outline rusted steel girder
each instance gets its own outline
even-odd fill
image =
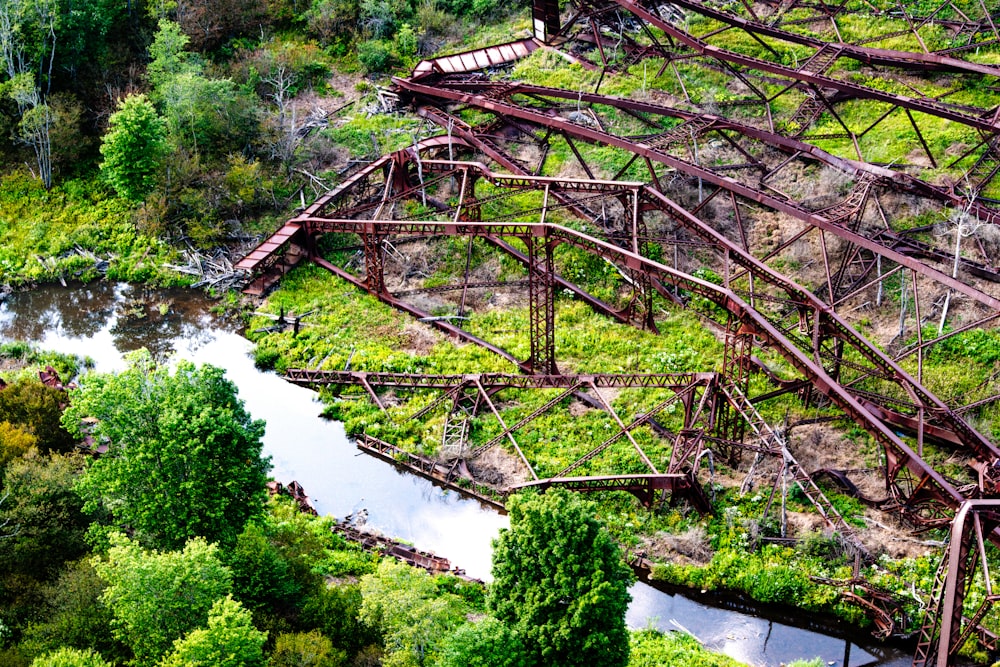
[[[689,48],[696,54],[730,64],[779,76],[787,80],[809,84],[819,89],[830,89],[858,98],[884,102],[911,111],[917,111],[956,122],[992,135],[1000,131],[1000,122],[987,115],[987,109],[972,109],[947,104],[930,97],[913,97],[886,92],[881,90],[809,71],[805,66],[795,68],[749,56],[713,45],[681,29],[660,17],[659,13],[636,0],[608,0],[609,4],[615,4],[661,30],[675,41]],[[670,58],[672,54],[664,52],[664,56]]]
[[[547,224],[549,236],[599,254],[631,267],[645,270],[665,283],[704,297],[729,312],[752,328],[756,336],[766,341],[811,382],[818,391],[828,397],[886,448],[889,466],[887,483],[890,491],[904,506],[918,510],[921,503],[932,499],[954,510],[964,499],[963,495],[899,439],[892,430],[868,411],[819,365],[734,292],[676,271],[658,263],[575,231]],[[457,224],[427,221],[405,223],[340,220],[315,220],[320,228],[348,232],[356,231],[363,225],[383,226],[386,233],[412,233],[480,235],[511,233],[516,236],[524,235],[524,225],[481,223]],[[904,469],[915,479],[912,490],[900,487],[898,476]],[[817,309],[816,314],[824,319],[837,316]],[[995,450],[988,441],[982,440],[986,450]],[[974,430],[966,426],[966,434],[975,434]],[[844,323],[845,331],[853,331]]]
[[[532,373],[548,375],[559,374],[556,365],[555,342],[555,308],[553,250],[553,242],[544,236],[527,235],[520,238],[528,248],[528,271],[530,356],[527,362]]]
[[[542,236],[595,253],[631,270],[640,270],[671,287],[702,296],[730,313],[752,331],[754,336],[771,345],[821,393],[825,395],[874,436],[886,449],[888,462],[887,487],[898,502],[918,512],[930,500],[954,509],[963,498],[962,494],[921,459],[886,426],[866,409],[822,367],[815,348],[806,352],[732,290],[696,279],[623,249],[578,232],[556,226],[520,223],[457,223],[449,221],[381,221],[323,218],[302,219],[313,234],[331,231],[366,233],[400,234],[490,236]],[[757,278],[775,286],[787,294],[788,300],[804,307],[801,323],[811,332],[803,339],[815,341],[834,334],[858,349],[867,361],[882,367],[888,381],[904,382],[907,395],[915,395],[923,406],[942,406],[924,411],[923,417],[938,413],[961,438],[965,446],[987,461],[996,459],[996,449],[927,392],[844,323],[819,300],[736,248],[730,248],[729,255],[736,261],[745,264]],[[504,178],[490,173],[481,165],[452,163],[450,169],[475,168],[495,185],[508,184],[522,187],[560,180],[523,177]],[[646,196],[668,211],[675,206],[658,192],[647,189]],[[590,182],[568,182],[567,187],[597,190],[601,184]],[[424,169],[442,169],[450,163],[440,161],[423,161]],[[912,487],[907,487],[902,476],[912,478]],[[674,213],[682,217],[689,214],[681,208]],[[703,230],[709,236],[716,232]]]
[[[482,94],[468,93],[445,86],[419,83],[412,80],[394,79],[398,86],[429,100],[444,100],[461,103],[491,111],[505,117],[516,118],[559,131],[567,135],[595,143],[622,148],[640,156],[676,169],[742,197],[751,200],[792,216],[816,228],[831,232],[858,246],[918,272],[987,306],[992,310],[1000,310],[1000,301],[939,270],[933,268],[910,256],[882,245],[850,230],[827,218],[820,213],[807,210],[799,204],[737,181],[712,170],[674,156],[649,144],[619,137],[602,130],[584,126],[559,117],[553,117],[532,109],[504,101],[496,101]],[[606,103],[613,104],[615,100],[597,95]]]
[[[452,389],[464,383],[476,381],[486,389],[548,389],[569,388],[584,384],[591,384],[598,388],[652,388],[679,389],[698,384],[707,385],[718,380],[715,372],[685,373],[590,374],[521,375],[497,373],[483,373],[454,375],[350,371],[335,371],[292,368],[286,371],[285,380],[304,386],[359,385],[368,384],[373,387],[381,387],[407,389]]]
[[[980,19],[971,17],[967,6],[964,12],[949,0],[941,0],[934,9],[920,13],[913,12],[913,8],[923,6],[900,2],[883,2],[881,7],[866,1],[863,12],[853,11],[847,7],[847,0],[842,0],[838,3],[806,0],[758,0],[760,4],[772,7],[774,12],[766,17],[770,23],[776,26],[791,25],[812,25],[829,22],[831,30],[839,37],[839,31],[835,20],[839,15],[858,14],[865,16],[890,18],[907,22],[907,29],[874,36],[858,43],[863,44],[907,34],[914,34],[919,38],[919,30],[928,25],[943,26],[955,36],[968,35],[968,44],[936,52],[942,54],[959,53],[981,46],[991,46],[1000,43],[1000,32],[986,2],[977,0]],[[993,38],[975,42],[975,38],[982,33],[991,34]],[[796,17],[788,19],[782,18],[796,10]],[[755,14],[744,1],[749,12],[759,20],[764,20]],[[805,16],[801,15],[803,11],[814,13]]]
[[[754,32],[748,33],[768,50],[775,53],[776,61],[769,61],[744,55],[712,44],[681,29],[676,21],[667,20],[660,14],[670,6],[637,0],[577,0],[577,10],[563,27],[555,43],[573,36],[582,41],[596,42],[600,48],[603,41],[596,24],[606,15],[614,15],[619,8],[629,11],[644,21],[666,32],[671,45],[677,42],[690,48],[691,52],[680,53],[664,45],[644,25],[643,30],[652,45],[642,45],[624,36],[620,44],[629,53],[628,64],[652,55],[664,58],[660,73],[671,65],[687,96],[686,89],[672,61],[695,56],[711,59],[721,64],[724,71],[740,80],[752,93],[752,97],[725,103],[731,105],[760,105],[765,109],[769,128],[774,129],[773,100],[793,89],[804,93],[807,97],[794,116],[796,123],[810,125],[825,109],[837,122],[844,132],[822,137],[850,139],[859,158],[863,158],[858,139],[884,120],[895,110],[902,109],[915,132],[921,148],[927,153],[932,163],[948,158],[947,152],[933,156],[913,112],[918,111],[961,123],[982,133],[983,141],[956,160],[955,165],[983,146],[988,147],[960,181],[973,183],[969,195],[975,198],[996,175],[1000,166],[1000,156],[991,149],[1000,127],[1000,113],[995,105],[987,108],[943,102],[940,93],[925,94],[915,90],[916,96],[885,92],[882,87],[860,85],[846,78],[837,78],[823,74],[849,46],[841,43],[821,45],[812,57],[792,68],[777,60],[777,53]],[[837,112],[833,103],[851,97],[889,103],[891,108],[868,128],[851,130]],[[785,88],[771,96],[753,82],[754,77]],[[572,35],[573,22],[583,23],[580,34]],[[917,54],[917,59],[944,57],[939,54]],[[613,31],[619,22],[615,21],[603,27]],[[885,89],[891,88],[893,77],[888,76]],[[606,68],[607,62],[602,47],[601,56]],[[896,64],[902,64],[906,59],[898,59]]]
[[[512,375],[495,373],[454,375],[320,371],[290,369],[285,377],[293,382],[310,386],[325,385],[361,385],[367,390],[376,404],[382,405],[374,391],[375,387],[446,390],[444,394],[409,419],[422,418],[440,406],[450,402],[452,407],[447,414],[442,446],[443,457],[463,460],[462,466],[447,468],[452,471],[468,469],[463,465],[504,440],[509,440],[533,477],[537,477],[513,436],[515,432],[572,395],[583,398],[577,390],[589,388],[598,399],[588,399],[618,422],[619,432],[567,469],[574,470],[623,437],[630,442],[653,475],[626,488],[648,505],[653,501],[652,492],[659,490],[673,490],[677,496],[688,495],[701,511],[710,511],[710,504],[698,485],[696,473],[701,450],[701,437],[685,435],[677,440],[684,446],[672,450],[670,468],[666,476],[662,476],[630,434],[633,429],[653,422],[653,417],[664,408],[679,402],[684,406],[683,424],[688,431],[698,422],[711,429],[717,375],[712,373],[632,374],[606,374],[575,376]],[[674,391],[674,396],[626,425],[599,393],[600,388],[662,388]],[[490,396],[509,388],[524,389],[529,388],[542,389],[565,388],[566,390],[513,425],[507,426],[491,403]],[[488,441],[470,450],[467,446],[469,420],[476,415],[481,403],[489,404],[503,430]],[[441,463],[422,459],[409,462],[423,472],[441,467]],[[559,484],[567,477],[565,472],[547,481]],[[660,486],[659,477],[670,480],[667,486]],[[696,406],[694,398],[699,388],[702,395]],[[611,490],[597,484],[592,490]],[[461,474],[471,480],[475,479],[467,472]],[[442,479],[438,469],[435,478]],[[454,451],[445,451],[454,444]],[[446,475],[442,481],[451,481]]]
[[[976,73],[995,77],[1000,76],[1000,68],[964,60],[939,53],[912,52],[875,48],[839,41],[835,43],[820,39],[813,34],[806,35],[786,30],[777,25],[743,17],[719,8],[701,0],[671,0],[671,4],[740,29],[752,35],[766,36],[787,42],[820,49],[836,49],[839,57],[849,58],[869,65],[882,66],[911,70]]]
[[[522,83],[495,83],[487,78],[446,77],[432,80],[437,86],[474,94],[481,94],[491,99],[512,102],[513,96],[520,94],[537,102],[548,98],[564,100],[570,104],[602,105],[622,110],[630,114],[645,114],[654,118],[671,118],[683,121],[682,125],[666,131],[660,124],[649,123],[651,133],[647,137],[623,137],[635,145],[646,144],[664,147],[668,135],[679,135],[682,129],[688,136],[679,139],[690,139],[692,130],[697,137],[710,132],[717,133],[727,132],[738,137],[747,137],[800,159],[814,160],[851,176],[867,174],[881,185],[898,191],[931,199],[945,205],[968,211],[970,215],[986,223],[1000,224],[1000,211],[950,188],[934,185],[904,172],[866,162],[836,156],[800,139],[765,130],[746,123],[713,114],[699,113],[666,105],[579,91],[573,91]],[[432,108],[417,111],[446,128],[457,120]],[[477,148],[508,169],[512,168],[478,144]],[[427,78],[414,76],[407,80],[422,82]],[[465,124],[463,137],[468,139],[470,127]]]
[[[997,647],[997,636],[984,631],[980,624],[1000,595],[995,592],[986,553],[986,541],[997,542],[996,532],[1000,525],[1000,500],[966,500],[957,511],[952,522],[948,546],[936,576],[935,585],[923,621],[913,662],[913,667],[948,667],[954,664],[958,651],[972,636],[976,636],[988,646]],[[972,583],[979,576],[984,587],[983,595],[975,609],[966,610],[966,606]]]

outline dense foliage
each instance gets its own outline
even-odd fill
[[[236,388],[217,368],[180,362],[175,369],[155,363],[146,351],[131,356],[127,370],[115,375],[90,374],[81,380],[81,389],[71,392],[71,405],[64,414],[64,423],[82,435],[85,431],[98,443],[108,443],[108,452],[92,461],[78,486],[90,509],[107,508],[117,525],[134,531],[139,540],[158,547],[177,548],[194,535],[231,545],[249,519],[257,515],[263,507],[268,460],[261,457],[264,423],[252,419],[236,396]]]
[[[572,494],[556,490],[546,494],[514,497],[509,504],[511,528],[502,532],[494,547],[493,582],[490,589],[489,607],[498,619],[508,624],[523,640],[528,665],[550,665],[615,667],[628,663],[628,634],[623,620],[631,597],[627,590],[633,576],[611,537],[594,517],[594,507]]]

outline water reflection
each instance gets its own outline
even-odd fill
[[[724,653],[735,659],[750,665],[777,665],[799,659],[821,658],[825,665],[840,667],[909,667],[912,658],[894,649],[866,649],[850,641],[788,626],[740,613],[706,606],[678,595],[671,595],[658,591],[647,585],[640,584],[632,588],[633,601],[628,610],[627,621],[632,628],[654,627],[664,631],[685,629],[694,635],[709,649]]]

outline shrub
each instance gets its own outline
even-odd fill
[[[360,43],[357,48],[357,56],[359,61],[368,73],[375,74],[382,73],[388,70],[395,60],[395,56],[392,43],[385,40],[370,40],[365,42]]]

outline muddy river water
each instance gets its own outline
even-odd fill
[[[123,354],[144,346],[162,360],[171,355],[224,368],[253,417],[267,420],[264,450],[272,459],[272,477],[285,483],[295,480],[302,484],[321,513],[342,517],[363,508],[368,511],[368,523],[383,532],[446,557],[475,577],[489,579],[491,541],[507,523],[506,517],[358,451],[347,438],[341,424],[318,418],[321,407],[312,391],[287,383],[275,374],[257,370],[250,355],[251,344],[241,336],[236,325],[210,314],[211,301],[193,291],[155,290],[122,284],[97,283],[84,286],[50,286],[13,294],[0,305],[0,340],[29,340],[49,349],[92,357],[99,372],[124,368]],[[709,647],[752,665],[778,665],[799,658],[821,657],[826,665],[841,667],[881,666],[902,667],[910,664],[909,656],[898,650],[871,645],[864,636],[852,640],[793,627],[765,618],[708,606],[637,583],[632,589],[633,601],[626,616],[630,627],[686,628]],[[149,303],[145,317],[128,317],[130,303]]]

